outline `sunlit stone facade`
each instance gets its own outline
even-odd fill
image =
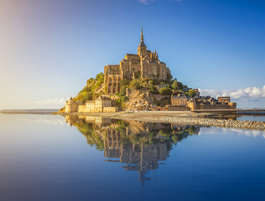
[[[119,82],[124,79],[146,78],[163,79],[167,79],[167,74],[171,72],[166,66],[166,64],[158,59],[158,55],[156,51],[152,52],[148,50],[144,42],[143,31],[142,29],[141,37],[141,41],[138,47],[137,54],[126,54],[124,59],[120,61],[120,65],[109,65],[105,66],[104,72],[105,84],[107,88],[107,94],[113,94],[119,92]]]

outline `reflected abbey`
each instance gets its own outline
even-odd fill
[[[104,155],[107,159],[104,161],[109,162],[115,162],[127,164],[121,167],[128,171],[137,171],[139,176],[138,180],[141,181],[142,187],[145,181],[151,180],[151,178],[146,176],[146,173],[151,170],[157,170],[162,161],[166,161],[173,146],[175,146],[184,139],[191,135],[199,133],[199,128],[198,126],[157,123],[134,121],[117,120],[106,118],[87,116],[66,116],[66,121],[69,125],[77,127],[86,139],[88,144],[94,146],[99,150],[104,151]]]

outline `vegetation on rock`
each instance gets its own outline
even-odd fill
[[[125,78],[119,82],[119,92],[114,95],[116,96],[110,96],[112,100],[112,105],[125,109],[128,107],[128,98],[126,95],[126,88],[130,89],[131,91],[136,90],[145,90],[152,94],[171,95],[175,89],[192,97],[194,96],[194,90],[190,89],[189,91],[187,85],[184,85],[179,81],[176,78],[172,80],[172,74],[167,74],[167,79],[163,80],[148,78],[141,78],[140,72],[135,73],[135,79],[131,80]],[[101,73],[97,74],[95,78],[91,78],[87,80],[87,85],[79,92],[77,96],[73,98],[73,102],[79,101],[83,101],[83,103],[88,100],[93,100],[102,94],[106,94],[107,86],[104,86],[104,75],[101,71]],[[150,100],[150,96],[147,100],[140,100],[136,101],[140,108],[146,108],[144,109],[150,108],[153,103],[154,105],[154,100]],[[165,85],[165,87],[158,89],[157,85]],[[147,98],[148,96],[146,94],[142,97]],[[63,112],[64,108],[59,111]]]

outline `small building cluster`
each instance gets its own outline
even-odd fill
[[[110,112],[117,112],[118,110],[118,108],[114,107],[111,106],[111,99],[107,97],[101,96],[96,99],[97,100],[91,101],[87,101],[84,103],[81,101],[76,101],[75,103],[71,97],[67,102],[66,100],[65,112],[68,113],[74,112],[81,113],[85,113]]]
[[[213,109],[236,109],[236,103],[232,102],[230,102],[230,97],[218,97],[217,101],[215,98],[208,96],[200,96],[199,90],[195,89],[195,93],[193,98],[187,95],[179,93],[179,92],[172,95],[171,96],[171,110],[178,110],[182,109],[180,107],[186,108],[190,108],[190,110],[195,111],[193,110]],[[172,107],[176,107],[175,109]]]

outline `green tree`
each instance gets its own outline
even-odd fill
[[[121,103],[123,103],[127,101],[128,99],[128,97],[127,96],[123,96],[119,99],[121,99]]]
[[[157,79],[153,79],[153,83],[154,85],[158,85],[159,83],[159,81]]]
[[[194,134],[195,132],[194,128],[192,127],[194,126],[192,126],[188,128],[188,133],[190,134]]]
[[[95,79],[91,78],[87,80],[87,84],[91,84],[94,80]]]
[[[172,90],[169,88],[164,87],[164,88],[159,89],[159,93],[162,95],[171,95],[172,94]]]
[[[141,86],[139,80],[135,79],[133,81],[132,80],[130,84],[132,88],[133,87],[137,89],[140,89]]]
[[[120,93],[123,97],[126,93],[126,86],[122,86],[120,89]]]
[[[185,92],[188,87],[187,85],[186,85],[184,85],[183,88],[184,90],[185,88]]]
[[[177,80],[173,82],[172,87],[172,88],[176,90],[177,88],[178,90],[178,84]]]
[[[124,79],[120,81],[119,84],[120,87],[125,86],[130,84],[130,81],[126,79]]]
[[[136,74],[135,72],[135,79],[141,78],[141,72],[139,70]]]
[[[192,89],[190,89],[187,94],[192,97],[194,97],[194,95],[195,91]]]
[[[85,90],[82,94],[82,98],[83,102],[87,101],[88,100],[92,100],[93,96],[92,94],[86,91]]]
[[[172,139],[174,143],[177,143],[178,141],[178,137],[179,136],[176,135],[172,136]]]
[[[157,88],[152,85],[149,89],[149,92],[153,94],[158,94],[159,92],[158,93]]]
[[[104,79],[104,75],[101,71],[99,74],[97,74],[95,79],[98,80],[102,78]]]
[[[183,89],[183,84],[181,82],[177,82],[178,89]]]
[[[154,84],[152,79],[149,80],[149,85],[153,85]]]
[[[167,73],[167,79],[171,80],[173,77],[170,73]]]

